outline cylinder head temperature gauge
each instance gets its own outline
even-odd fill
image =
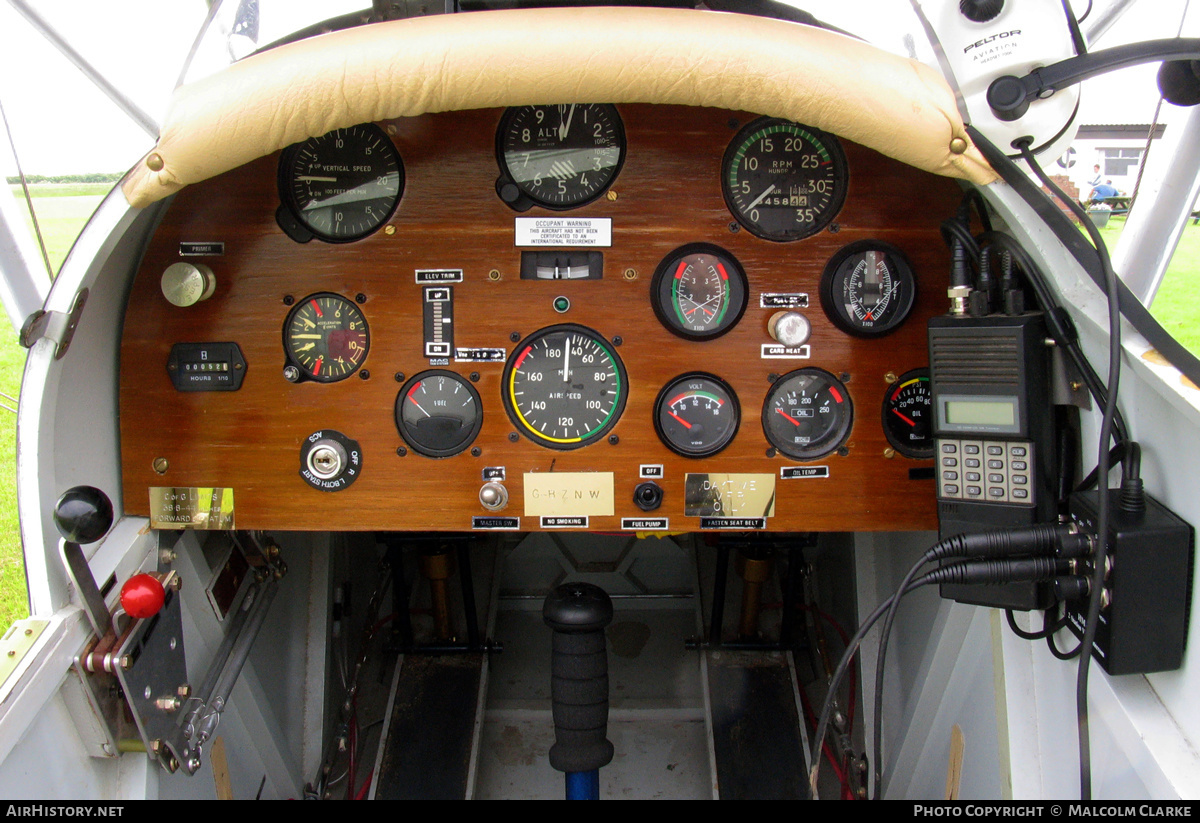
[[[915,278],[904,254],[896,247],[878,240],[866,240],[847,245],[837,252],[826,265],[820,285],[820,300],[826,315],[842,330],[859,337],[878,337],[894,331],[906,320],[914,304],[916,289]]]
[[[740,408],[736,395],[728,384],[711,374],[696,372],[676,377],[659,393],[655,406],[655,426],[660,439],[671,450],[685,457],[700,458],[713,455],[724,449],[736,434],[740,420]]]
[[[853,409],[849,394],[844,385],[832,375],[818,368],[804,368],[784,375],[774,383],[765,400],[762,412],[762,426],[770,444],[787,456],[802,460],[814,459],[833,452],[848,435],[853,419]]]

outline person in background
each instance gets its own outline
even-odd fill
[[[1100,184],[1102,179],[1100,164],[1096,164],[1094,167],[1094,172],[1092,178],[1088,181],[1088,185],[1094,188]]]
[[[1112,180],[1110,179],[1104,183],[1096,185],[1092,190],[1089,196],[1089,203],[1101,202],[1109,198],[1119,196],[1120,192],[1116,188],[1112,186]]]

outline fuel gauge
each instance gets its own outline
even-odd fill
[[[740,409],[737,398],[730,386],[720,379],[710,374],[695,372],[676,377],[659,393],[655,407],[655,422],[657,433],[664,444],[673,451],[685,457],[700,458],[714,455],[726,447],[736,434],[740,420]]]
[[[481,427],[483,418],[479,394],[470,383],[454,372],[443,370],[429,370],[412,377],[402,388],[395,403],[395,420],[400,433],[408,445],[419,453],[431,457],[448,457],[462,452],[473,442]]]

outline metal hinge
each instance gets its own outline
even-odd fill
[[[55,359],[61,359],[67,351],[88,297],[88,289],[82,289],[77,295],[73,306],[68,314],[52,311],[39,310],[32,313],[25,321],[20,332],[19,341],[24,348],[32,348],[35,343],[44,338],[54,341],[56,345]]]

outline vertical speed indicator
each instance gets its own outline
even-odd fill
[[[776,118],[762,118],[740,130],[725,152],[722,168],[722,186],[726,204],[739,223],[757,237],[779,242],[802,239],[820,231],[835,218],[845,201],[848,175],[845,156],[836,138],[817,129]]]

